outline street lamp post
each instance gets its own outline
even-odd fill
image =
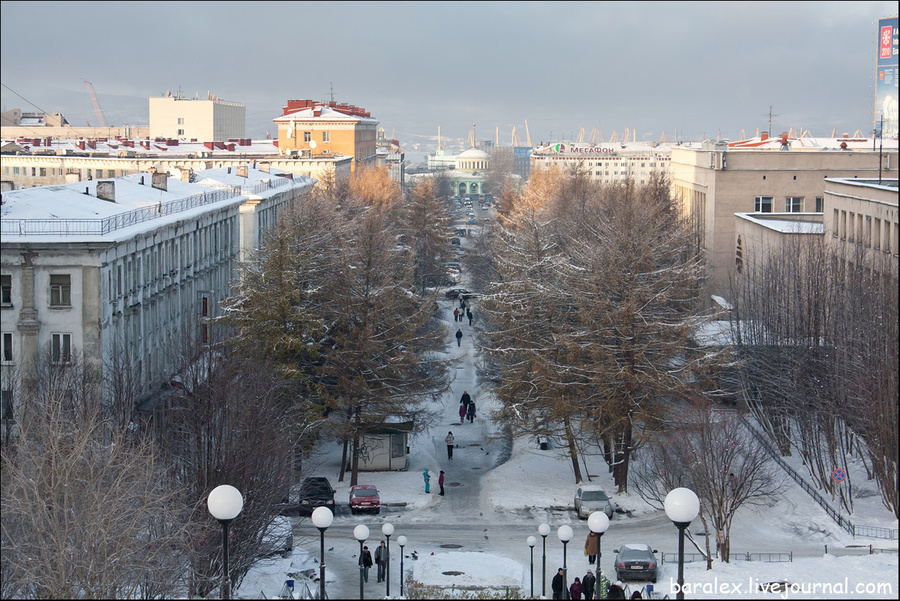
[[[331,510],[323,506],[315,509],[312,513],[311,519],[313,523],[320,531],[320,599],[325,599],[325,564],[324,555],[325,549],[324,540],[325,530],[333,523],[333,514]]]
[[[678,578],[677,582],[678,588],[676,599],[684,600],[684,532],[692,520],[696,518],[700,509],[700,501],[696,494],[689,489],[683,487],[672,490],[666,497],[664,503],[665,512],[679,530]]]
[[[386,580],[386,596],[390,597],[390,537],[394,531],[393,525],[389,523],[385,523],[382,527],[382,531],[385,536],[387,541],[386,548],[385,568]]]
[[[534,568],[534,547],[536,544],[536,540],[534,536],[529,536],[527,539],[527,543],[530,548],[530,567],[531,593],[530,595],[532,599],[534,596],[534,580],[533,576]]]
[[[360,593],[359,597],[361,601],[364,597],[364,572],[365,570],[363,552],[364,541],[369,537],[370,532],[367,526],[361,524],[354,527],[354,537],[359,541],[360,549],[359,561],[360,563]]]
[[[221,485],[212,490],[208,496],[207,504],[210,514],[222,524],[223,530],[223,572],[221,590],[221,599],[230,599],[230,593],[228,531],[231,521],[237,517],[243,508],[243,499],[241,493],[234,487],[230,485]]]
[[[538,527],[539,533],[543,538],[542,545],[542,597],[546,596],[545,595],[546,569],[546,537],[551,533],[551,528],[547,523],[543,523]]]
[[[567,525],[564,525],[558,528],[558,537],[563,544],[563,599],[569,599],[569,596],[567,580],[567,555],[566,550],[567,544],[571,539],[573,535],[573,531],[571,527]]]
[[[602,550],[601,546],[603,534],[606,532],[610,524],[609,519],[603,511],[592,512],[588,519],[588,523],[590,530],[596,534],[598,538],[598,542],[596,564],[595,582],[599,584],[601,573],[601,560]]]
[[[400,563],[400,597],[403,598],[404,571],[403,562],[404,564],[403,549],[407,543],[407,536],[401,535],[396,539],[399,545],[401,550]]]

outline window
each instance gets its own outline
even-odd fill
[[[840,222],[840,212],[836,207],[833,211],[832,236],[836,238],[839,236]]]
[[[50,275],[50,306],[71,306],[71,286],[70,275]]]
[[[820,212],[818,213],[824,212],[824,198],[822,197],[815,197],[815,212]]]
[[[304,142],[308,143],[309,142],[312,140],[312,136],[310,131],[305,131],[304,134]]]
[[[803,212],[803,197],[785,197],[785,212]]]
[[[71,359],[71,334],[51,334],[51,360],[53,364],[69,363]]]
[[[184,136],[185,132],[185,130],[183,129],[178,129],[177,131],[177,135],[180,136]]]
[[[755,198],[754,212],[772,212],[773,201],[773,197],[767,197],[759,196]]]
[[[328,131],[324,131],[323,134],[322,139],[324,143],[330,143],[330,132]]]
[[[115,176],[115,170],[107,170],[107,177],[110,178],[114,178]]]
[[[13,332],[2,332],[2,363],[13,363]]]
[[[0,393],[0,420],[9,423],[14,422],[12,390],[2,390]]]
[[[5,306],[12,306],[11,291],[12,290],[11,275],[5,275],[0,276],[0,305]]]
[[[179,125],[183,125],[184,123],[184,119],[183,117],[179,117],[178,119],[177,117],[177,124]],[[183,131],[182,129],[181,131]]]
[[[15,175],[19,175],[20,173],[20,168],[18,167],[13,167],[13,174]]]
[[[876,249],[880,250],[881,246],[881,219],[875,217],[873,228],[873,241],[872,246]]]
[[[46,177],[47,173],[47,169],[43,167],[42,166],[39,170],[40,176],[45,177]]]

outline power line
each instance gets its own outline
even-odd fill
[[[47,114],[51,114],[47,111],[46,111],[19,94],[13,90],[5,84],[0,83],[4,87],[17,96],[21,98],[26,102],[36,108],[42,113]]]

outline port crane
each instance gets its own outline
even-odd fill
[[[103,115],[101,111],[100,106],[93,87],[92,83],[82,78],[82,80],[87,86],[90,93],[94,108],[96,114],[98,118],[100,127],[106,127],[106,124]]]

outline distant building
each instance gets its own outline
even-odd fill
[[[231,139],[240,139],[245,137],[246,121],[246,106],[236,102],[232,102],[210,95],[206,99],[190,98],[169,93],[169,95],[149,98],[149,134],[150,138],[179,139],[194,139],[204,142],[221,142]]]
[[[683,213],[691,222],[697,247],[704,255],[708,278],[708,293],[727,297],[728,276],[735,269],[736,213],[821,213],[825,210],[826,179],[835,178],[872,180],[881,172],[884,178],[897,179],[897,141],[884,140],[886,147],[883,155],[873,148],[873,140],[842,138],[770,138],[764,135],[758,138],[731,143],[727,141],[705,143],[699,148],[676,147],[672,149],[669,173],[673,191],[681,203]]]
[[[145,126],[124,125],[119,127],[114,126],[98,127],[85,126],[81,127],[72,127],[64,116],[60,112],[50,115],[43,113],[24,113],[19,109],[13,109],[3,112],[0,116],[0,138],[5,140],[18,139],[29,139],[32,145],[41,144],[46,147],[52,147],[54,140],[66,140],[82,138],[103,138],[114,139],[118,137],[131,138],[141,138],[149,135],[149,128]]]
[[[306,157],[327,156],[337,156],[352,157],[351,170],[355,172],[359,167],[376,166],[377,132],[378,121],[372,118],[369,112],[353,105],[333,102],[318,102],[311,100],[289,100],[283,111],[283,115],[274,119],[278,129],[278,146],[285,155]]]
[[[326,155],[303,158],[292,158],[281,154],[276,141],[240,139],[217,142],[181,141],[174,139],[159,140],[103,139],[53,141],[50,147],[43,140],[19,139],[14,143],[4,144],[0,176],[5,188],[16,189],[117,177],[143,172],[166,172],[181,179],[187,179],[191,172],[250,164],[262,170],[279,170],[320,180],[329,178],[342,179],[350,176],[352,158]]]
[[[638,184],[647,183],[653,174],[668,175],[672,149],[681,145],[675,143],[635,142],[591,144],[562,142],[537,146],[531,153],[531,170],[551,168],[569,169],[576,167],[580,169],[595,181],[602,183],[616,183],[631,180]]]

